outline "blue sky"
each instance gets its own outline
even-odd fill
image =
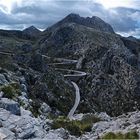
[[[87,16],[91,17],[92,16],[97,16],[101,18],[107,22],[112,25],[112,26],[116,32],[126,36],[132,35],[136,37],[140,37],[140,0],[0,0],[0,28],[7,29],[21,29],[21,30],[29,26],[33,25],[39,28],[40,29],[45,29],[49,26],[50,26],[67,15],[71,13],[76,13],[80,15],[85,17]]]

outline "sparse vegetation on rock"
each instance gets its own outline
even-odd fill
[[[133,139],[138,140],[139,138],[139,136],[137,132],[135,131],[131,131],[133,132],[129,132],[122,134],[124,133],[118,132],[119,133],[110,132],[106,134],[101,138],[102,140],[105,139],[111,139],[115,140],[116,139],[121,139],[119,140],[123,139],[121,140],[126,139],[124,140]]]
[[[67,129],[70,133],[71,135],[75,135],[79,136],[86,132],[90,132],[92,127],[93,123],[99,122],[101,120],[93,115],[88,115],[86,116],[81,120],[69,120],[68,118],[61,116],[56,119],[54,119],[54,121],[52,125],[52,128],[55,129],[62,128],[60,127]]]
[[[4,97],[8,98],[13,99],[18,96],[22,94],[21,93],[20,88],[18,83],[9,83],[11,84],[1,86],[0,89],[0,90],[4,92]]]

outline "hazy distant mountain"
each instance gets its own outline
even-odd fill
[[[127,48],[133,52],[134,54],[139,55],[140,49],[140,40],[132,36],[128,36],[130,37],[122,37],[122,40]]]
[[[33,26],[31,26],[23,30],[23,33],[33,36],[37,36],[42,32],[40,30]]]

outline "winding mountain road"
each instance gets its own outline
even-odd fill
[[[57,68],[58,64],[59,66],[64,65],[70,65],[75,64],[75,67],[78,62],[77,60],[73,60],[62,58],[54,58],[55,61],[60,61],[57,63],[51,63],[47,65],[54,66],[55,68],[55,69],[62,72],[62,71],[67,73],[69,74],[64,74],[64,77],[70,79],[75,89],[75,102],[73,106],[70,111],[69,110],[68,117],[69,119],[73,119],[73,116],[79,104],[80,100],[80,91],[78,85],[74,82],[77,82],[79,79],[80,78],[87,75],[85,72],[75,70],[65,69]],[[5,55],[12,55],[12,56],[16,54],[9,52],[0,52],[0,54]],[[45,55],[41,55],[46,58],[50,59],[52,58]]]
[[[72,82],[73,85],[76,91],[75,93],[76,95],[75,100],[75,104],[74,105],[68,114],[68,117],[70,120],[73,119],[73,116],[79,104],[80,100],[80,93],[78,85],[74,82]]]
[[[5,52],[0,52],[1,55],[8,55],[13,56],[14,54],[15,53]]]
[[[74,70],[67,69],[57,68],[57,66],[61,67],[61,65],[64,66],[64,65],[68,65],[75,64],[75,66],[76,68],[76,64],[79,62],[77,60],[73,60],[60,58],[54,58],[57,59],[59,61],[61,62],[55,63],[51,63],[48,65],[53,66],[56,68],[54,69],[60,71],[64,73],[65,72],[69,74],[64,74],[64,77],[70,79],[72,84],[73,84],[73,85],[75,89],[75,102],[73,106],[69,112],[67,117],[71,120],[73,119],[73,116],[80,102],[80,91],[78,85],[74,82],[77,82],[79,79],[80,78],[87,75],[85,72]]]

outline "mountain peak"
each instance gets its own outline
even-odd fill
[[[70,14],[66,16],[68,17],[80,17],[80,15],[75,13],[70,13]]]
[[[112,27],[107,23],[98,17],[94,16],[92,17],[88,17],[84,18],[86,17],[81,17],[80,15],[73,13],[70,14],[60,21],[51,27],[49,28],[56,28],[64,24],[69,23],[74,23],[88,27],[93,28],[100,31],[114,33],[114,31]]]
[[[42,32],[34,26],[31,26],[23,30],[24,33],[31,35],[37,35]]]

